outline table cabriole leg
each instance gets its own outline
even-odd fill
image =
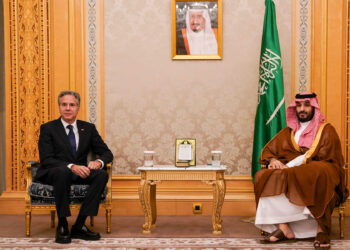
[[[143,208],[145,218],[145,222],[142,227],[143,229],[142,233],[145,234],[151,234],[152,216],[152,212],[150,200],[150,185],[146,179],[146,175],[145,173],[141,173],[141,179],[139,187],[139,196],[142,208]]]
[[[155,228],[156,226],[155,224],[157,219],[157,215],[156,200],[156,184],[152,184],[151,186],[150,184],[150,204],[152,216],[152,221],[151,228]]]
[[[213,185],[213,201],[213,213],[212,217],[213,229],[213,234],[217,235],[222,233],[223,228],[222,227],[221,210],[224,202],[225,192],[226,188],[224,179],[220,177]]]

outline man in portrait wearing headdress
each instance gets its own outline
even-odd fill
[[[268,167],[256,172],[254,185],[257,207],[255,226],[270,234],[260,243],[279,243],[289,241],[294,241],[298,238],[304,238],[315,237],[314,245],[316,249],[326,249],[330,247],[331,214],[335,206],[341,202],[345,201],[348,195],[348,191],[345,185],[344,163],[340,141],[334,127],[330,124],[324,122],[324,116],[320,111],[316,94],[309,92],[304,92],[296,95],[296,98],[288,108],[286,113],[287,127],[280,131],[263,149],[260,156],[259,162]]]
[[[192,4],[189,8],[186,14],[186,28],[177,31],[177,35],[176,50],[178,55],[210,55],[218,53],[217,36],[217,29],[213,29],[211,26],[211,22],[207,6],[196,4]]]

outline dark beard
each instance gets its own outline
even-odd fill
[[[314,115],[314,111],[315,109],[314,106],[310,115],[304,118],[302,118],[298,115],[302,112],[297,113],[297,117],[300,122],[307,122],[313,119]]]

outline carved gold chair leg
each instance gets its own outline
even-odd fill
[[[107,233],[111,233],[111,210],[112,209],[108,208],[106,210],[106,231]]]
[[[26,211],[25,213],[25,217],[26,231],[26,237],[29,237],[30,235],[31,218],[31,213],[30,211]]]
[[[345,223],[344,218],[344,214],[345,206],[344,205],[340,205],[339,208],[339,225],[340,239],[344,239],[344,225]]]
[[[94,224],[94,217],[92,216],[90,216],[90,226],[92,226],[93,228]]]
[[[51,210],[50,212],[51,218],[51,228],[54,228],[55,226],[55,210]]]

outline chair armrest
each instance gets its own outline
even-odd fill
[[[26,194],[25,196],[26,206],[29,206],[30,202],[30,199],[28,191],[29,191],[29,186],[31,185],[32,181],[32,168],[38,168],[40,165],[40,163],[36,161],[28,161],[26,164]]]
[[[27,191],[29,187],[32,182],[32,168],[38,168],[40,165],[40,163],[36,161],[28,161],[26,165],[26,169],[27,181]]]
[[[344,179],[345,183],[345,186],[348,187],[348,185],[349,183],[348,184],[349,179],[348,181],[349,176],[348,173],[348,164],[346,163],[345,162],[343,166],[345,177],[345,181]],[[340,205],[344,207],[345,210],[345,206],[346,200]]]
[[[112,201],[112,162],[110,162],[106,164],[106,170],[108,174],[107,191],[106,199],[106,203],[110,205],[111,207]]]
[[[33,167],[38,168],[40,166],[40,162],[36,161],[28,161],[26,165],[27,167],[28,169],[28,167],[31,168]]]
[[[344,168],[345,176],[345,185],[348,186],[348,165],[346,162],[343,167]]]
[[[106,170],[108,174],[112,174],[111,173],[112,162],[110,162],[106,164]]]

